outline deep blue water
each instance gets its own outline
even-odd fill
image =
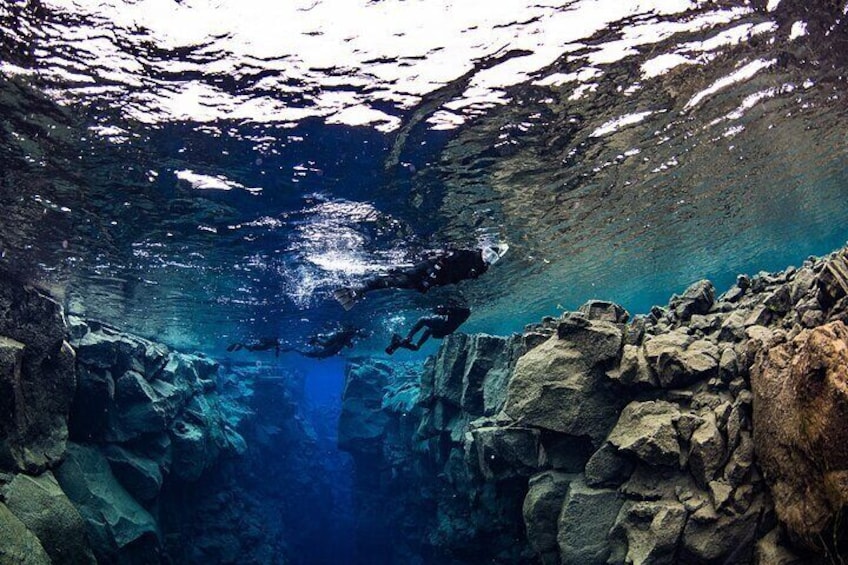
[[[841,246],[848,238],[848,168],[846,158],[846,3],[792,0],[623,2],[498,3],[497,9],[447,2],[235,2],[0,0],[0,267],[23,274],[64,298],[68,309],[182,348],[199,350],[227,362],[253,362],[305,371],[315,421],[326,431],[338,405],[346,355],[380,355],[393,331],[403,332],[445,294],[421,295],[407,291],[381,291],[346,314],[329,296],[332,289],[395,265],[412,263],[428,250],[495,240],[510,243],[509,254],[480,279],[459,285],[474,311],[462,330],[505,334],[594,298],[613,300],[638,314],[705,277],[723,291],[742,273],[778,270]],[[271,336],[295,345],[344,321],[365,327],[372,335],[330,361],[309,361],[295,354],[225,352],[229,343]],[[400,352],[395,359],[421,359],[438,345],[433,339],[420,354]]]

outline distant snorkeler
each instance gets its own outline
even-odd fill
[[[471,313],[470,308],[462,302],[454,301],[449,301],[448,304],[437,305],[433,310],[433,315],[425,316],[419,319],[412,328],[404,340],[397,334],[393,334],[391,343],[385,350],[387,354],[391,355],[399,348],[405,348],[416,352],[430,337],[441,339],[453,333],[467,320]],[[413,343],[414,335],[423,328],[424,330],[417,343]]]
[[[245,349],[252,352],[259,351],[275,350],[275,355],[279,356],[281,349],[280,343],[277,338],[263,337],[258,340],[245,343],[233,343],[227,347],[227,351],[231,352]]]
[[[368,333],[363,329],[348,325],[344,325],[329,333],[313,335],[306,341],[310,348],[302,350],[291,347],[283,347],[282,352],[295,352],[303,356],[311,358],[322,359],[328,358],[339,354],[345,347],[353,348],[355,338],[362,338],[367,337]]]
[[[487,244],[475,249],[447,250],[407,268],[399,268],[368,278],[357,286],[341,288],[333,291],[333,296],[346,310],[350,310],[365,294],[374,290],[391,288],[410,289],[425,293],[432,288],[458,283],[463,280],[476,278],[484,273],[508,251],[508,244]]]

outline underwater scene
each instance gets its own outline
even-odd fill
[[[845,564],[848,555],[848,0],[538,0],[0,0],[0,564],[561,565],[670,564]]]

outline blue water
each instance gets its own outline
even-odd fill
[[[0,204],[0,268],[20,273],[64,299],[67,309],[188,350],[200,350],[226,363],[258,363],[304,371],[310,416],[339,482],[349,473],[345,456],[331,449],[347,357],[381,357],[392,333],[403,333],[438,301],[459,289],[474,311],[462,331],[506,334],[595,298],[612,300],[639,314],[703,277],[725,291],[739,274],[778,270],[832,250],[848,240],[848,198],[845,3],[811,4],[797,0],[758,2],[502,2],[497,7],[424,1],[278,3],[81,1],[0,1]],[[508,241],[511,251],[484,276],[440,295],[381,290],[347,313],[329,296],[333,289],[448,246],[474,246],[483,241]],[[296,346],[342,322],[364,327],[371,335],[335,358],[313,362],[294,353],[226,352],[227,345],[268,336]],[[398,352],[394,360],[421,360],[439,345],[432,339],[420,353]]]

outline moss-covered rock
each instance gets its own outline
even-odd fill
[[[17,517],[36,535],[52,561],[55,565],[64,564],[75,565],[96,563],[87,538],[85,522],[75,507],[61,489],[51,472],[47,472],[37,477],[19,474],[2,490],[8,508]]]
[[[51,565],[50,558],[35,535],[8,509],[6,505],[0,502],[0,565]]]

